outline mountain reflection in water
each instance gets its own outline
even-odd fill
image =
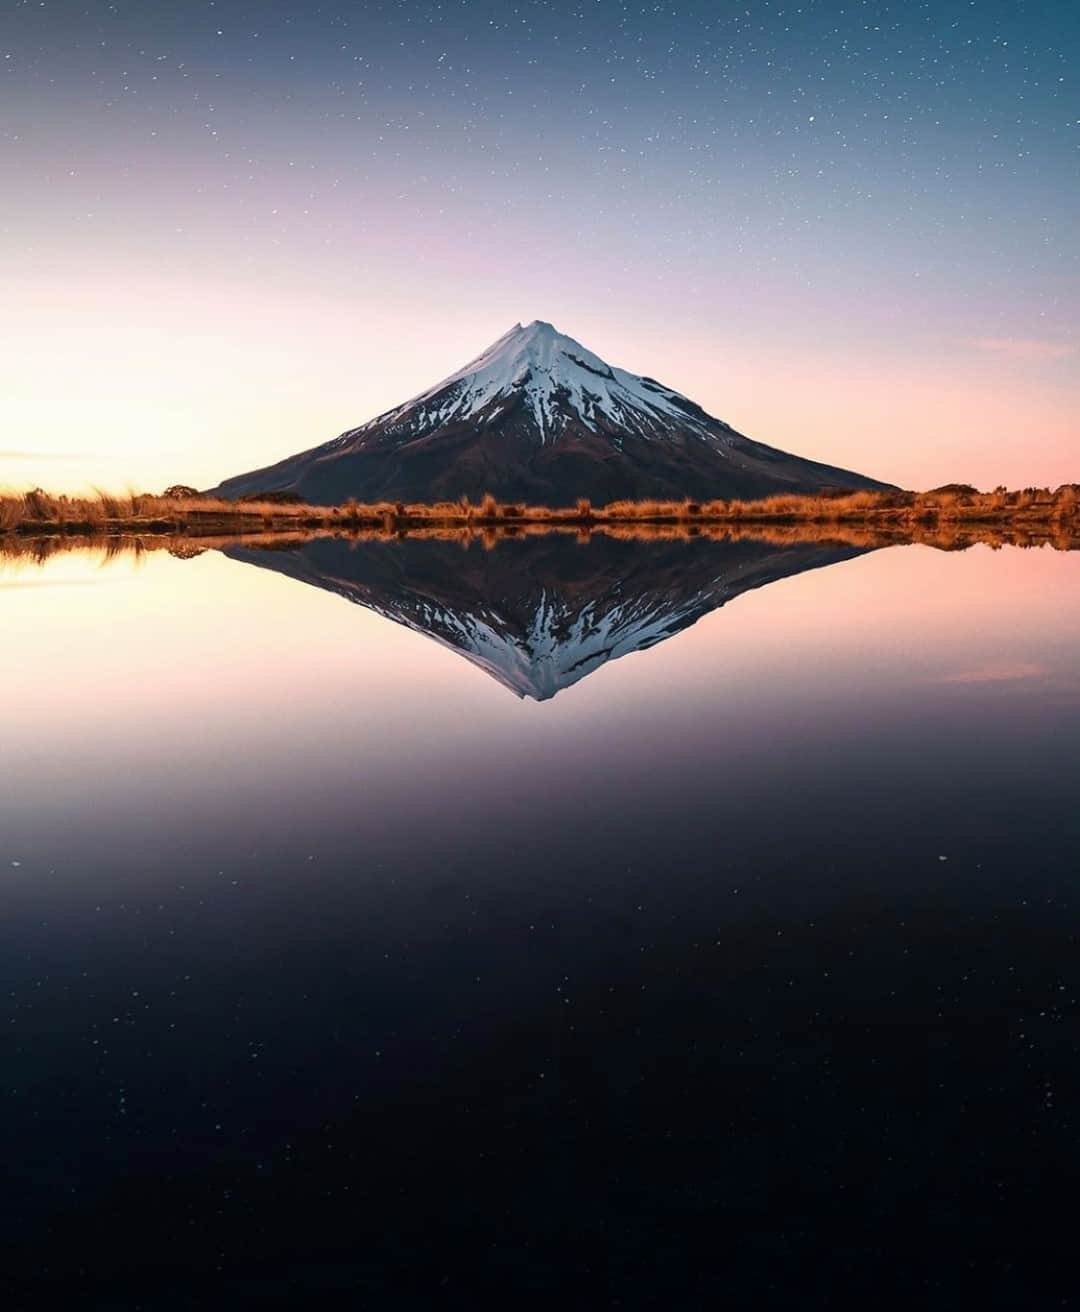
[[[0,1259],[11,1309],[599,1307],[756,1308],[1064,1308],[1076,1300],[1072,1199],[1080,1169],[1079,956],[1080,554],[1046,546],[960,549],[953,535],[903,547],[792,528],[740,537],[625,541],[608,532],[448,540],[212,539],[172,535],[0,540],[4,785],[0,792],[0,977],[6,1039],[0,1148],[9,1184]],[[509,696],[453,653],[463,653],[525,697]],[[652,645],[647,655],[582,678],[615,655]]]
[[[584,548],[563,535],[502,541],[495,550],[419,538],[369,543],[324,537],[278,546],[226,545],[225,555],[338,594],[454,649],[520,697],[547,700],[616,658],[656,646],[746,591],[864,554],[863,548],[828,541],[779,545],[753,540],[666,540],[648,545],[600,536]]]

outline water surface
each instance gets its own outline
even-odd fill
[[[951,1306],[975,1289],[1054,1308],[1074,1297],[1069,1252],[1078,1145],[1077,780],[1080,776],[1080,554],[1008,548],[862,550],[840,544],[553,542],[499,544],[317,542],[272,552],[245,544],[192,557],[70,554],[0,567],[5,773],[0,799],[0,980],[7,1014],[3,1143],[8,1180],[7,1273],[15,1287],[111,1307],[472,1305],[474,1300],[570,1297],[575,1306],[827,1303],[841,1289]]]

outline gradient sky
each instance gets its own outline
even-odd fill
[[[662,378],[750,436],[913,487],[959,478],[987,486],[1080,480],[1080,91],[1080,5],[1067,0],[804,0],[800,3],[546,0],[287,4],[269,0],[8,1],[0,27],[0,229],[4,274],[0,311],[0,485],[204,485],[335,436],[448,374],[518,320],[548,319],[613,363]]]

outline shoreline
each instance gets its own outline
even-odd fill
[[[1053,525],[1010,526],[972,523],[906,526],[848,522],[758,522],[689,524],[611,521],[544,523],[465,525],[416,524],[411,527],[351,526],[262,528],[250,524],[241,529],[195,531],[111,525],[91,532],[46,530],[0,534],[0,560],[34,559],[42,561],[62,552],[94,551],[107,556],[163,550],[177,557],[192,557],[240,543],[264,550],[293,550],[322,539],[343,540],[355,546],[423,541],[455,544],[462,549],[491,550],[504,543],[558,536],[582,545],[601,538],[642,544],[759,542],[783,548],[807,543],[840,545],[870,551],[889,547],[919,545],[943,551],[963,551],[975,546],[1028,548],[1049,548],[1056,551],[1080,550],[1080,525],[1064,530]]]
[[[780,495],[753,501],[618,501],[595,507],[582,498],[572,507],[559,508],[500,502],[487,495],[476,505],[467,500],[429,504],[390,502],[317,506],[280,498],[232,502],[195,495],[66,497],[37,491],[21,495],[0,495],[0,541],[36,537],[242,537],[287,532],[311,535],[342,532],[395,537],[437,533],[482,535],[495,531],[505,536],[548,531],[631,533],[670,530],[689,536],[756,529],[803,530],[816,535],[853,531],[900,539],[960,535],[1009,535],[1050,540],[1080,540],[1080,486],[1071,483],[1060,488],[984,493],[960,484],[924,492],[864,492],[831,497]]]

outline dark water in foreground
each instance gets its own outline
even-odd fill
[[[1080,554],[977,548],[955,555],[912,546],[869,553],[821,545],[540,543],[465,550],[451,545],[314,543],[300,551],[112,561],[69,555],[0,571],[4,783],[0,795],[0,996],[3,1000],[4,1277],[10,1305],[108,1308],[514,1306],[560,1302],[575,1307],[1074,1306],[1075,1199],[1080,1178],[1080,661]]]

